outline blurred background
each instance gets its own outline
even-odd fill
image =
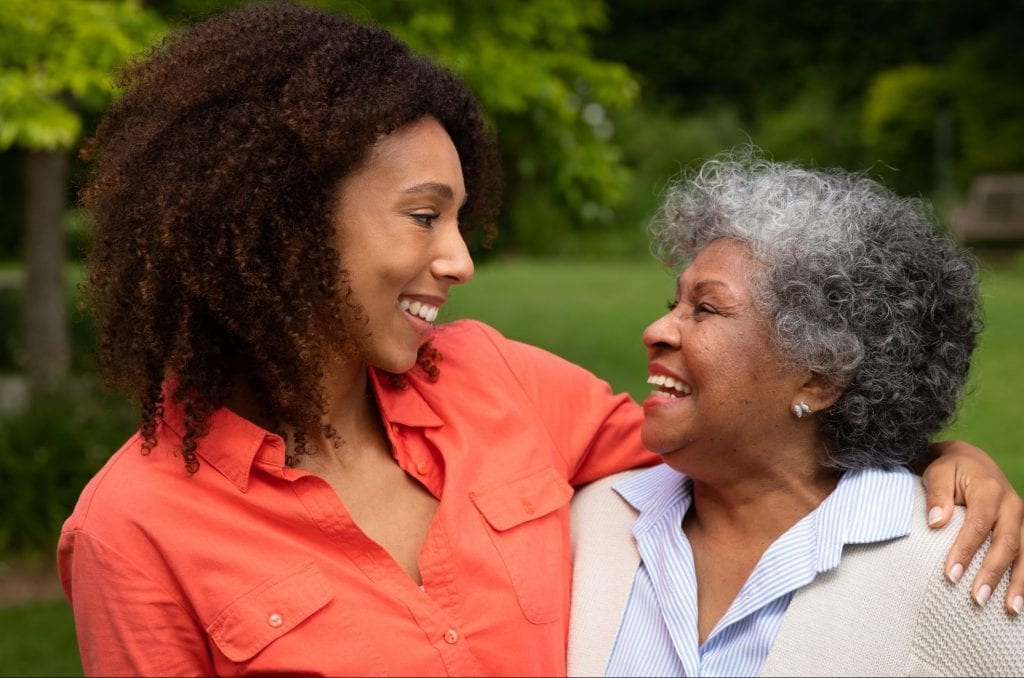
[[[454,70],[477,92],[499,136],[508,184],[499,237],[490,249],[476,248],[477,280],[454,293],[444,319],[474,316],[586,366],[620,389],[642,397],[646,372],[639,334],[672,294],[673,280],[649,255],[644,229],[670,176],[736,144],[755,143],[780,160],[866,171],[899,192],[933,199],[943,226],[976,252],[982,264],[986,327],[961,415],[944,435],[965,438],[995,456],[1019,491],[1024,491],[1024,433],[1018,424],[1022,410],[1015,388],[1024,378],[1024,102],[1024,3],[1019,0],[729,0],[311,0],[306,3],[385,25],[421,52]],[[246,2],[185,0],[5,0],[0,3],[0,485],[6,498],[0,517],[0,675],[80,675],[71,618],[52,569],[56,534],[88,478],[135,428],[135,414],[118,395],[104,391],[95,373],[93,328],[74,304],[90,236],[89,218],[76,207],[85,171],[76,153],[115,96],[115,68],[169,31]]]

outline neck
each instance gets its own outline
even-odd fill
[[[381,431],[380,418],[372,391],[366,364],[360,360],[325,371],[330,376],[324,388],[328,406],[325,422],[345,444],[341,449],[359,447],[358,443],[371,438],[378,438]],[[327,449],[333,449],[337,453],[342,451],[325,439]]]
[[[366,364],[361,361],[347,361],[324,370],[329,377],[322,386],[327,405],[327,411],[321,423],[333,429],[335,440],[329,439],[323,429],[306,432],[307,444],[336,454],[353,445],[335,445],[334,440],[356,443],[380,437],[381,431],[378,411],[371,390]],[[226,406],[237,414],[267,430],[291,435],[291,429],[282,423],[278,413],[266,412],[245,380],[241,379],[236,382]]]
[[[820,466],[820,443],[814,443],[773,450],[758,450],[746,455],[736,454],[716,456],[712,471],[704,473],[681,469],[693,479],[693,504],[687,515],[687,534],[696,529],[720,539],[731,539],[736,543],[768,545],[819,505],[836,487],[842,473]]]

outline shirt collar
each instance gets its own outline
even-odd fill
[[[865,544],[886,541],[908,535],[911,530],[913,513],[914,477],[906,468],[898,467],[893,469],[871,468],[846,472],[835,489],[815,511],[803,520],[814,520],[816,537],[816,568],[818,572],[825,572],[838,566],[844,545]]]
[[[613,488],[626,502],[640,513],[633,527],[633,533],[638,536],[650,529],[668,512],[674,509],[681,503],[681,513],[685,514],[692,501],[692,479],[663,463],[649,469],[637,472],[616,483]]]
[[[247,491],[251,470],[256,458],[283,468],[285,460],[285,448],[283,440],[278,436],[264,429],[226,408],[219,408],[210,415],[207,427],[208,433],[197,440],[196,454],[203,461],[218,471],[243,493]],[[161,425],[181,439],[185,431],[183,406],[173,400],[173,386],[165,384]]]
[[[211,413],[207,427],[208,433],[197,441],[196,455],[231,481],[242,493],[247,491],[250,474],[256,459],[282,468],[285,463],[285,445],[281,438],[226,408],[221,408]],[[387,422],[416,427],[440,427],[444,422],[424,398],[419,389],[430,387],[430,383],[412,374],[405,375],[406,387],[401,389],[390,384],[388,374],[370,368],[369,374],[382,416]],[[169,382],[163,389],[164,398],[162,424],[180,439],[185,432],[183,407],[172,399],[174,385]]]
[[[791,531],[809,530],[813,533],[814,555],[813,568],[820,573],[838,566],[844,545],[874,543],[905,536],[911,532],[913,504],[914,477],[903,467],[893,469],[874,468],[845,472],[833,492],[813,511],[802,519]],[[692,502],[692,479],[663,464],[634,474],[615,484],[613,488],[628,503],[640,512],[633,528],[634,535],[638,536],[652,527],[669,511],[682,504],[680,512],[684,514]]]
[[[391,374],[370,368],[369,372],[371,383],[375,393],[379,409],[386,422],[415,427],[441,427],[444,422],[422,395],[422,389],[429,388],[433,385],[414,370],[404,375],[405,387],[397,387],[391,384]]]

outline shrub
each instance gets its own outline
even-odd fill
[[[53,396],[36,400],[20,411],[0,414],[0,487],[5,488],[5,506],[0,515],[0,554],[4,556],[33,556],[45,552],[52,555],[61,525],[73,508],[85,484],[136,427],[136,415],[126,401],[100,389],[93,377],[79,377]]]

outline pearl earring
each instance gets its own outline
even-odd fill
[[[791,407],[791,410],[797,418],[801,418],[805,415],[811,413],[811,408],[803,401],[799,401]]]

